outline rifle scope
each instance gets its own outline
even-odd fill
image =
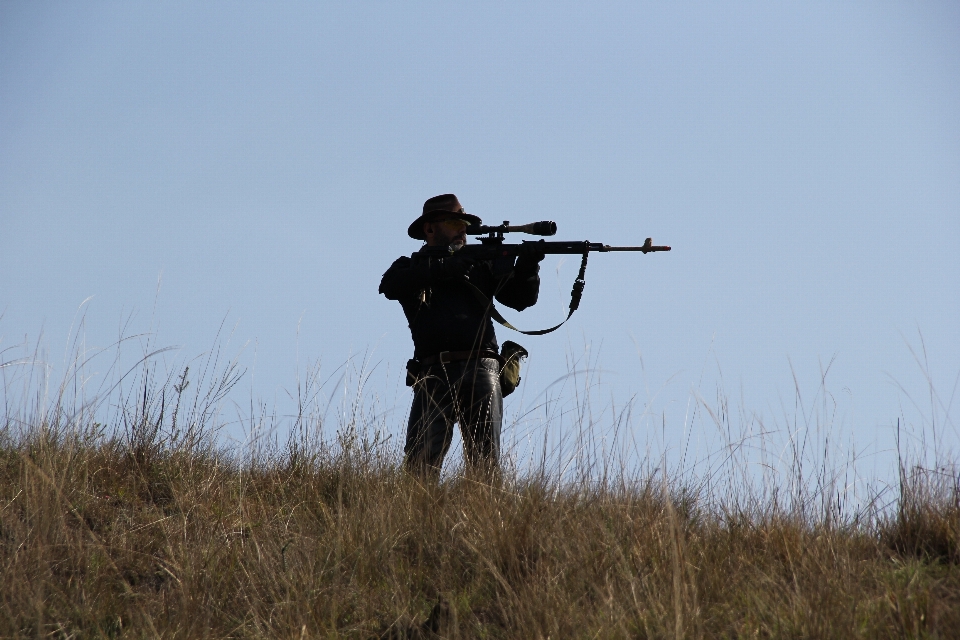
[[[510,225],[507,223],[498,226],[478,225],[472,225],[468,227],[466,232],[471,235],[494,234],[500,234],[510,232],[517,232],[540,236],[552,236],[556,234],[557,230],[557,224],[552,221],[539,221],[523,225]]]

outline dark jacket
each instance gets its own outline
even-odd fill
[[[519,258],[515,265],[512,258],[475,262],[464,277],[462,258],[441,247],[426,247],[411,256],[398,258],[382,277],[379,291],[389,299],[400,301],[407,319],[415,349],[414,357],[420,359],[446,351],[499,350],[491,317],[472,290],[464,283],[466,278],[488,298],[520,311],[537,303],[540,282],[538,262]]]

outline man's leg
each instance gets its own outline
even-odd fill
[[[414,396],[409,418],[404,452],[405,456],[404,465],[407,470],[419,474],[431,473],[438,475],[452,439],[453,415],[452,398],[448,381],[433,375],[424,375],[414,385]]]
[[[502,395],[499,379],[499,362],[490,357],[469,362],[457,388],[457,415],[464,441],[464,455],[468,469],[478,470],[485,473],[495,473],[499,471],[500,442],[502,419]]]

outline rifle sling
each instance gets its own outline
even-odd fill
[[[552,332],[561,327],[574,313],[578,309],[585,283],[585,271],[587,264],[589,252],[584,250],[578,275],[572,287],[568,314],[564,320],[551,328],[532,331],[520,330],[507,321],[500,313],[489,298],[472,283],[467,280],[466,283],[476,298],[485,308],[489,309],[492,318],[505,327],[526,335],[544,335]]]

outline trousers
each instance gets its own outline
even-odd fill
[[[463,439],[464,454],[467,470],[499,471],[500,440],[503,404],[500,383],[500,362],[491,358],[476,359],[434,365],[421,372],[414,385],[414,396],[409,419],[404,450],[406,469],[421,474],[438,474],[452,441],[454,423],[458,423]]]

